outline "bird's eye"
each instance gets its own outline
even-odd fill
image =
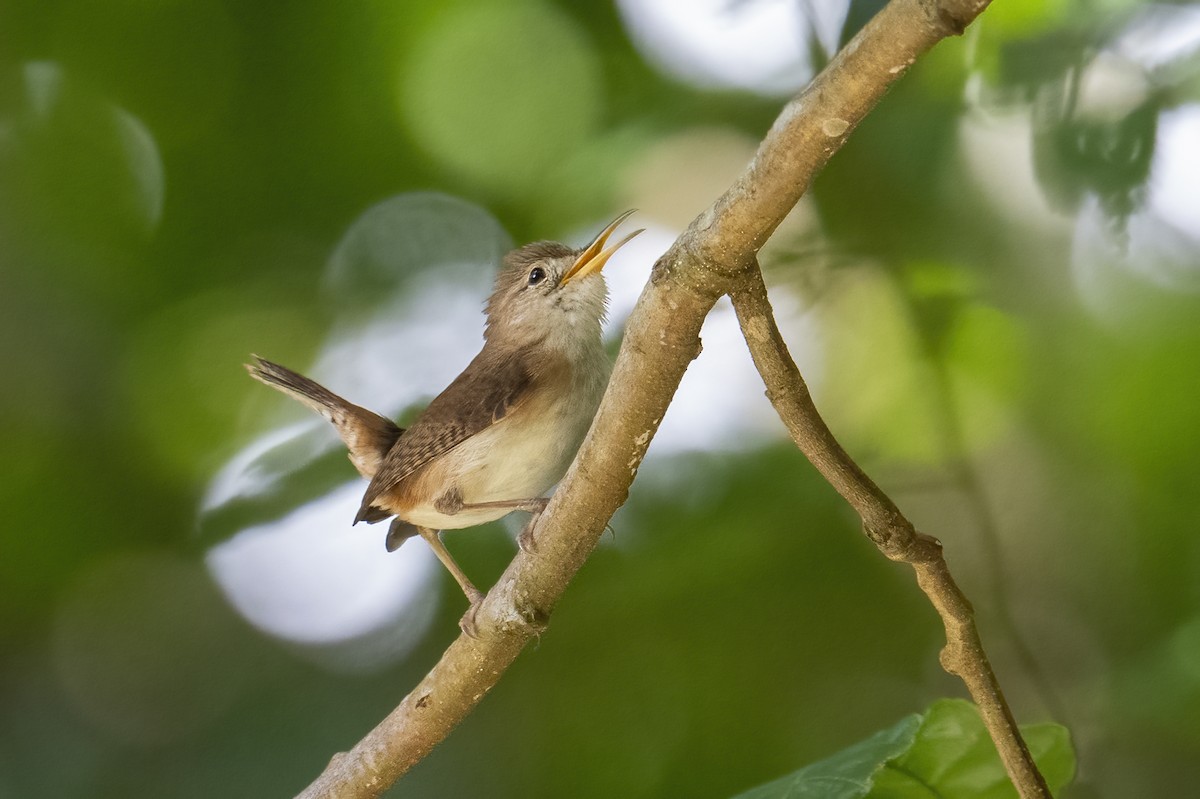
[[[540,267],[534,267],[530,272],[528,278],[528,284],[532,286],[536,285],[544,280],[546,276],[546,273],[544,269]]]

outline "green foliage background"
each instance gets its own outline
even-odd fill
[[[650,198],[643,212],[679,226],[721,186],[701,179],[710,165],[739,160],[777,114],[782,101],[742,92],[691,87],[657,72],[633,46],[612,5],[547,0],[256,4],[217,0],[2,0],[0,17],[0,797],[288,797],[389,710],[451,640],[461,608],[450,581],[431,632],[402,664],[355,677],[327,671],[245,624],[226,604],[202,565],[209,541],[196,534],[198,500],[212,474],[256,429],[246,403],[261,390],[239,368],[250,350],[301,366],[313,357],[334,316],[320,283],[329,253],[366,207],[401,192],[434,189],[486,207],[517,241],[560,236]],[[1037,188],[1054,213],[1009,201],[972,176],[995,150],[972,156],[961,130],[978,110],[963,100],[974,80],[1018,117],[1142,8],[1133,4],[1000,0],[966,39],[945,42],[911,71],[820,178],[797,226],[783,228],[765,258],[773,288],[793,294],[818,325],[819,399],[837,433],[924,530],[944,540],[1021,721],[1055,720],[1071,727],[1081,766],[1069,797],[1181,796],[1200,781],[1200,332],[1193,249],[1177,281],[1141,279],[1159,265],[1142,250],[1104,273],[1101,312],[1087,305],[1072,279],[1072,222],[1091,191],[1116,227],[1152,180],[1135,165],[1120,170],[1061,143],[1081,140],[1071,120],[1049,117],[986,142],[1035,147]],[[732,796],[863,739],[961,688],[937,668],[941,628],[905,570],[878,557],[843,504],[784,441],[745,451],[712,451],[646,468],[617,531],[624,546],[598,549],[543,636],[466,724],[402,783],[404,796]],[[1194,68],[1127,114],[1114,142],[1154,145],[1153,114],[1200,103]],[[497,528],[455,547],[468,571],[487,583],[511,557],[511,541]]]

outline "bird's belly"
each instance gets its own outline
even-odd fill
[[[499,519],[511,512],[511,509],[498,509],[464,510],[452,515],[439,511],[431,501],[413,507],[402,514],[403,519],[414,525],[436,530],[451,530],[475,526]]]
[[[512,512],[509,508],[463,509],[451,514],[439,509],[439,499],[456,488],[464,504],[532,499],[539,497],[561,479],[575,454],[590,423],[595,408],[576,407],[542,408],[535,418],[507,418],[465,441],[445,456],[436,473],[428,475],[428,485],[435,490],[418,492],[423,496],[400,515],[410,523],[435,529],[456,529],[478,525],[498,519]]]

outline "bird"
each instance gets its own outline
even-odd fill
[[[392,552],[414,534],[424,539],[467,596],[469,607],[460,624],[464,632],[473,633],[475,613],[484,598],[442,543],[441,531],[482,525],[518,510],[534,514],[518,540],[523,550],[533,551],[532,526],[549,501],[544,495],[564,476],[592,422],[608,381],[611,365],[600,335],[607,304],[607,286],[602,271],[611,256],[644,229],[637,229],[610,246],[609,239],[633,210],[614,218],[585,248],[575,249],[554,241],[532,242],[505,255],[485,307],[484,345],[472,361],[404,430],[388,418],[353,403],[303,375],[256,355],[246,366],[251,377],[299,401],[331,422],[347,448],[349,460],[368,484],[353,523],[392,520],[384,545]]]

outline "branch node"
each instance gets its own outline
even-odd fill
[[[908,520],[896,510],[888,513],[885,522],[876,526],[863,521],[864,533],[889,560],[913,564],[930,561],[941,557],[941,543],[935,538],[917,533]]]
[[[514,635],[523,639],[539,637],[549,625],[551,610],[540,605],[524,594],[513,594],[504,603],[497,615],[495,628],[499,634]]]
[[[961,3],[949,2],[945,0],[921,0],[920,4],[927,18],[945,31],[947,35],[961,36],[968,25],[977,16],[981,9],[972,7],[960,8]]]
[[[942,669],[948,674],[961,678],[963,677],[962,671],[960,667],[960,658],[957,652],[951,650],[954,649],[953,644],[948,643],[939,651],[939,663]]]

